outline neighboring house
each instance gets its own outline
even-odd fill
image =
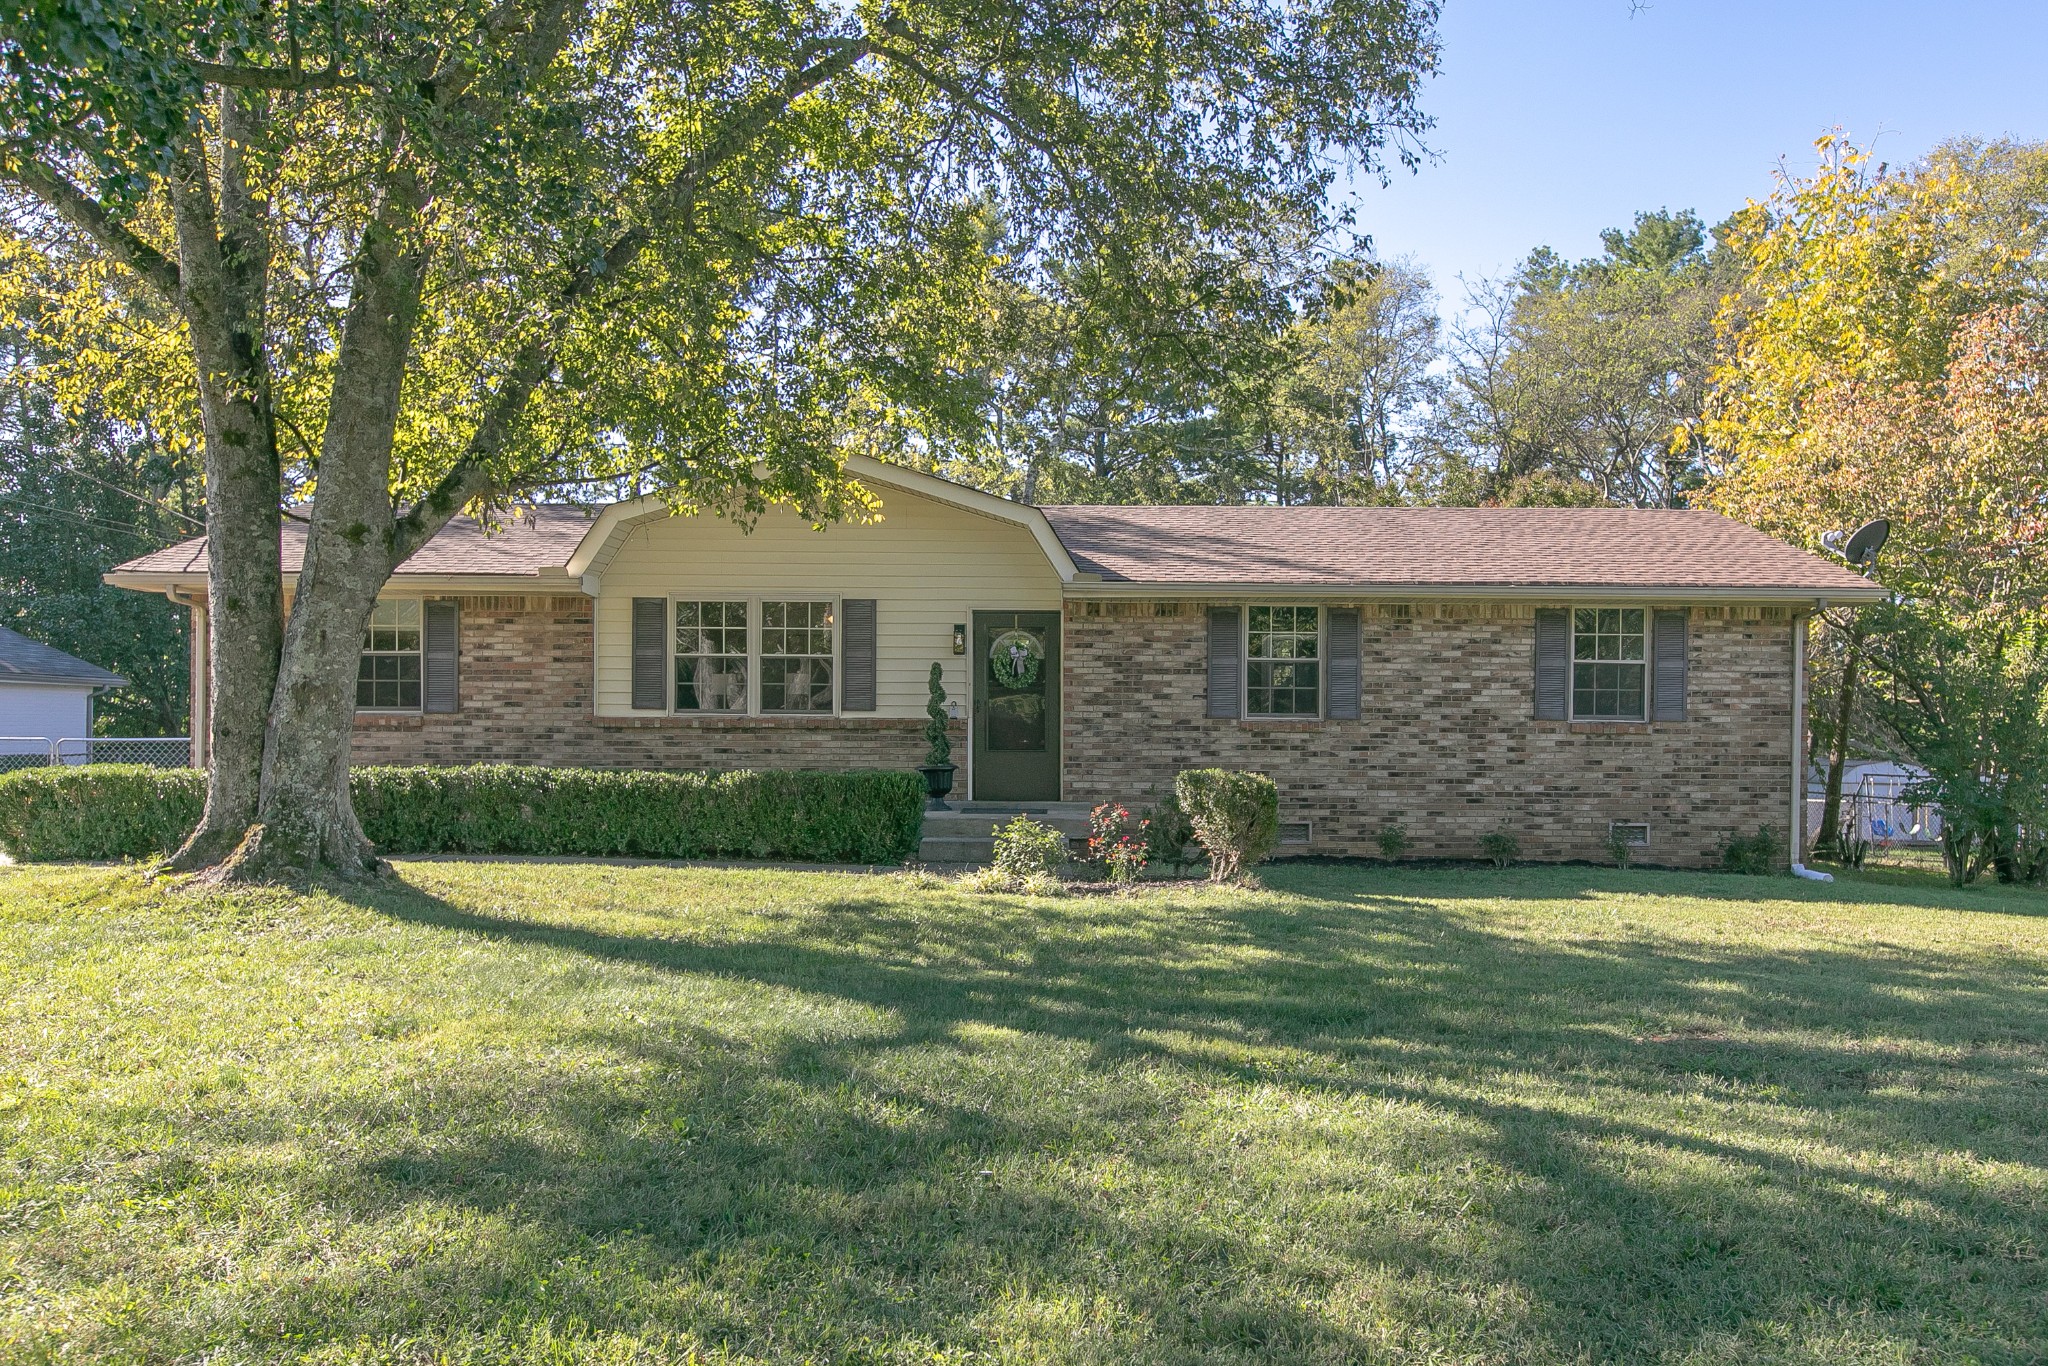
[[[1312,853],[1368,854],[1386,823],[1403,824],[1418,856],[1473,856],[1484,834],[1506,827],[1531,859],[1603,858],[1614,823],[1647,842],[1646,861],[1700,865],[1728,836],[1799,824],[1804,622],[1818,606],[1879,597],[1862,578],[1713,513],[1663,510],[1266,507],[1032,507],[858,457],[849,466],[884,502],[880,521],[812,529],[792,512],[771,512],[749,533],[721,517],[674,515],[653,497],[596,510],[544,507],[488,536],[467,520],[452,524],[396,572],[372,618],[359,674],[355,754],[359,762],[505,762],[647,768],[908,767],[921,761],[927,672],[935,660],[959,702],[956,796],[981,802],[1150,801],[1189,765],[1264,770],[1280,784],[1283,820]],[[109,582],[204,604],[204,542],[194,541],[121,565]],[[295,526],[284,542],[288,576],[303,544]]]
[[[93,734],[93,698],[102,690],[125,686],[124,678],[53,647],[0,626],[0,767],[16,765],[28,759],[48,759],[57,740],[80,740]]]

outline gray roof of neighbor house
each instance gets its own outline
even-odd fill
[[[125,686],[127,679],[60,650],[0,626],[0,683],[58,683],[110,687]]]
[[[1857,574],[1716,513],[1690,510],[1599,508],[1490,508],[1278,506],[1067,506],[1046,506],[1042,511],[1082,571],[1100,574],[1104,582],[1136,585],[1498,590],[1589,589],[1634,591],[1793,592],[1854,598],[1873,596],[1873,585]]]
[[[510,516],[488,531],[472,517],[457,516],[397,570],[396,575],[532,575],[562,569],[602,509],[575,505],[541,505]],[[197,537],[118,565],[115,574],[202,578],[207,571],[206,537]],[[282,569],[289,575],[300,571],[307,529],[302,521],[288,519],[282,527],[281,548]]]

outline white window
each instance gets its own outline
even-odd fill
[[[675,709],[680,712],[745,712],[748,704],[748,603],[744,601],[711,601],[685,600],[675,603]]]
[[[1573,610],[1572,714],[1574,718],[1639,721],[1646,719],[1646,612],[1642,609],[1609,608],[1589,609]]]
[[[370,616],[358,670],[355,705],[360,709],[385,710],[418,710],[421,705],[421,602],[409,599],[377,601]]]
[[[1253,606],[1247,614],[1247,715],[1254,717],[1317,717],[1320,709],[1320,609],[1312,606]]]
[[[831,712],[834,704],[834,605],[828,601],[764,601],[762,607],[760,651],[760,708],[762,712]]]

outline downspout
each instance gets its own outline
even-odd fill
[[[1789,828],[1790,870],[1794,876],[1807,880],[1830,883],[1835,880],[1831,874],[1807,868],[1801,860],[1804,852],[1806,804],[1805,746],[1805,686],[1807,615],[1797,614],[1793,622],[1793,653],[1791,751],[1792,764],[1791,821]]]

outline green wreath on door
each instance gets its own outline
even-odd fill
[[[1041,640],[1033,633],[1018,628],[1001,633],[993,640],[989,653],[992,674],[996,682],[1008,689],[1021,689],[1031,687],[1038,679],[1045,653]]]

